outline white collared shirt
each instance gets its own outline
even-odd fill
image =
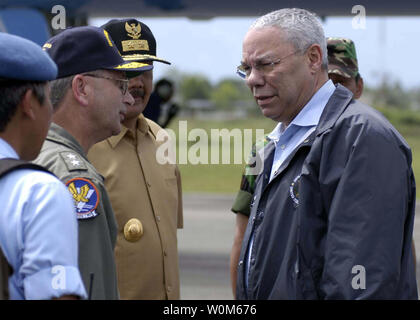
[[[315,130],[325,106],[332,95],[336,88],[331,80],[328,80],[313,96],[310,100],[288,126],[285,129],[283,124],[280,122],[268,136],[269,139],[273,140],[276,146],[272,167],[270,178],[270,182],[275,175],[278,169],[286,158]]]

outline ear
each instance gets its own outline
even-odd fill
[[[73,79],[72,81],[72,85],[71,89],[73,93],[74,98],[83,106],[87,106],[89,102],[89,95],[93,88],[86,82],[86,78],[81,75],[76,75]]]
[[[363,78],[361,77],[359,77],[359,79],[356,84],[356,91],[354,97],[354,99],[359,99],[363,92],[364,84],[363,82]]]
[[[312,44],[307,50],[307,55],[309,63],[310,68],[313,72],[317,71],[321,68],[322,62],[322,54],[321,47],[317,44]]]
[[[18,107],[21,110],[22,114],[32,120],[36,120],[36,118],[34,110],[34,106],[37,104],[39,105],[38,101],[34,95],[32,89],[30,89],[26,91],[19,104]]]

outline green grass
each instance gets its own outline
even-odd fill
[[[250,152],[250,147],[243,150],[240,164],[221,164],[222,160],[222,151],[219,150],[219,164],[211,164],[211,154],[215,147],[211,147],[209,152],[208,159],[209,164],[179,164],[179,168],[182,176],[182,186],[184,192],[202,192],[225,193],[236,193],[239,188],[243,169],[245,164],[244,157],[248,156]],[[211,129],[226,129],[231,130],[237,128],[244,132],[243,129],[252,129],[253,137],[255,141],[255,129],[264,129],[264,133],[267,134],[272,131],[276,124],[271,120],[261,117],[249,119],[226,121],[206,120],[180,119],[181,122],[187,120],[187,132],[195,128],[199,128],[203,129],[207,132],[210,143]],[[178,122],[174,121],[169,128],[175,131],[177,137],[180,137],[178,130]],[[188,148],[197,143],[195,142],[188,142]],[[233,163],[233,151],[231,151],[231,163]],[[177,155],[179,160],[179,152],[177,143]],[[233,143],[233,138],[231,141],[231,150]]]
[[[250,149],[243,150],[242,159],[242,164],[211,164],[211,155],[214,146],[209,150],[208,160],[209,164],[179,164],[182,177],[183,192],[235,193],[238,191],[241,177],[245,163],[244,156],[249,155]],[[413,155],[413,169],[416,178],[420,179],[420,113],[389,109],[380,109],[390,121],[404,137],[412,149]],[[265,134],[270,133],[277,123],[262,117],[237,120],[225,121],[208,120],[180,119],[181,120],[187,120],[187,132],[194,128],[200,128],[204,129],[210,138],[211,129],[221,129],[225,128],[229,130],[237,128],[244,132],[243,129],[252,129],[255,140],[255,129],[264,129]],[[175,131],[177,137],[180,137],[178,130],[178,121],[174,121],[169,128]],[[188,150],[191,150],[191,146],[198,144],[194,141],[188,143]],[[420,197],[420,192],[418,187],[417,192],[417,197]],[[233,151],[231,150],[232,155],[231,162],[233,162]],[[221,161],[220,154],[219,156],[220,163]]]

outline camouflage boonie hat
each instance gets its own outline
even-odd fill
[[[337,74],[346,78],[350,78],[358,76],[358,65],[355,47],[354,42],[349,39],[343,38],[327,37],[328,63],[328,73]]]

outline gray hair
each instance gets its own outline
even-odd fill
[[[250,28],[276,27],[284,31],[287,38],[294,46],[296,50],[303,52],[309,48],[312,44],[316,44],[320,45],[322,54],[322,68],[326,70],[328,68],[327,45],[322,25],[317,15],[304,9],[294,8],[286,8],[271,12],[259,18],[252,24]]]
[[[71,88],[72,82],[74,75],[66,77],[62,78],[61,78],[50,82],[50,86],[51,90],[50,93],[51,101],[53,108],[54,111],[56,111],[61,103],[68,90]]]

